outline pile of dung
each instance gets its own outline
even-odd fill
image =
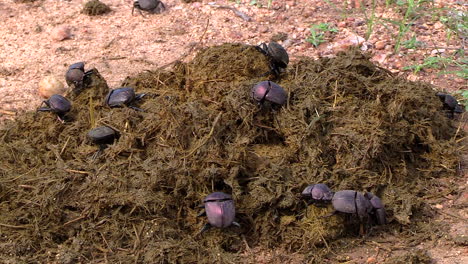
[[[110,7],[104,3],[98,0],[88,0],[90,1],[86,2],[82,10],[82,14],[83,13],[90,16],[96,16],[105,14],[111,11]]]
[[[333,242],[357,235],[347,225],[346,218],[340,215],[325,219],[317,217],[329,213],[331,209],[305,205],[299,194],[310,183],[325,183],[335,190],[349,189],[371,191],[381,197],[386,206],[391,223],[381,233],[400,229],[413,221],[412,215],[421,210],[429,181],[435,177],[455,175],[459,148],[456,129],[442,110],[442,104],[430,85],[405,81],[372,64],[366,56],[355,50],[340,54],[335,58],[315,60],[302,58],[278,78],[272,78],[288,92],[288,103],[280,108],[267,104],[260,106],[251,99],[251,87],[266,78],[261,75],[270,70],[267,58],[254,47],[241,44],[226,44],[202,50],[191,62],[175,64],[171,70],[146,71],[125,80],[123,84],[147,95],[136,104],[143,112],[128,108],[110,108],[104,105],[104,99],[110,88],[95,68],[87,89],[70,97],[73,107],[65,123],[59,122],[54,114],[45,112],[24,114],[0,129],[0,262],[115,263],[238,263],[249,247],[277,248],[289,252],[301,252],[314,259],[334,249]],[[222,191],[233,195],[240,227],[214,228],[197,236],[207,219],[197,216],[202,199],[213,191]],[[86,135],[89,130],[103,124],[119,131],[120,138],[93,160],[98,147],[89,144]]]

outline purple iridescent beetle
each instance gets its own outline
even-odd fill
[[[332,199],[332,204],[335,210],[334,213],[339,212],[357,215],[361,222],[369,217],[373,209],[371,202],[364,195],[359,192],[352,190],[342,190],[344,191],[339,191],[335,193]]]
[[[333,197],[333,193],[326,184],[311,184],[304,189],[301,195],[305,199],[307,199],[308,203],[309,204],[313,203],[317,204],[324,204],[331,201]]]
[[[356,215],[359,219],[361,223],[366,222],[365,220],[371,220],[380,225],[387,224],[386,214],[383,203],[381,202],[380,198],[368,192],[364,194],[353,190],[344,190],[333,193],[325,184],[313,184],[306,187],[302,193],[302,197],[308,200],[308,204],[323,205],[331,202],[335,212],[327,216],[333,215],[339,212]]]
[[[370,201],[370,202],[373,208],[373,212],[375,220],[378,225],[382,225],[387,224],[386,213],[384,206],[380,198],[369,192],[368,192],[363,195]]]
[[[215,192],[208,195],[203,201],[204,212],[200,213],[198,216],[206,215],[208,219],[208,223],[203,227],[199,233],[203,233],[211,227],[225,228],[231,225],[240,226],[237,222],[234,221],[235,217],[235,207],[231,195],[221,192]]]
[[[279,105],[285,104],[287,100],[287,94],[283,88],[277,84],[273,82],[269,81],[262,81],[254,86],[251,90],[253,99],[260,104],[262,104],[266,101]]]
[[[64,118],[65,114],[71,110],[71,105],[70,101],[61,95],[57,94],[53,94],[49,99],[42,102],[42,104],[46,104],[46,107],[41,107],[36,110],[39,111],[48,111],[56,113],[60,121],[64,122]]]

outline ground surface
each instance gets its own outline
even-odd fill
[[[453,92],[467,88],[465,79],[452,74],[439,75],[440,69],[426,69],[415,74],[410,71],[404,71],[403,67],[422,63],[425,57],[437,54],[447,57],[455,56],[456,50],[464,47],[462,36],[447,37],[450,30],[434,16],[423,16],[415,21],[411,29],[423,46],[414,49],[402,48],[399,54],[394,53],[395,37],[398,27],[389,23],[376,23],[367,42],[364,38],[369,27],[364,14],[370,15],[370,10],[344,9],[340,1],[274,1],[271,9],[250,5],[248,1],[216,1],[218,5],[231,6],[244,13],[244,20],[229,9],[212,7],[207,1],[187,3],[177,0],[165,0],[166,11],[158,15],[131,15],[131,0],[104,1],[113,11],[102,16],[91,17],[81,13],[83,2],[78,0],[64,1],[47,0],[30,3],[18,3],[12,0],[0,1],[0,93],[0,120],[11,119],[18,113],[36,108],[42,100],[37,92],[37,84],[45,75],[52,75],[62,80],[68,65],[78,61],[85,61],[87,68],[96,67],[105,78],[111,88],[118,87],[125,77],[194,55],[199,48],[229,42],[256,44],[275,38],[281,40],[293,61],[300,56],[330,56],[357,40],[364,49],[372,53],[376,62],[395,73],[406,76],[411,80],[419,80],[435,84],[439,89]],[[398,245],[398,238],[390,235],[380,239],[378,243],[365,243],[349,250],[349,254],[341,256],[341,260],[359,263],[372,262],[374,257],[378,264],[389,257],[410,252],[417,248],[428,250],[430,256],[438,263],[468,263],[466,244],[468,211],[467,174],[465,169],[458,179],[441,180],[441,190],[450,185],[460,186],[455,195],[448,192],[446,199],[428,201],[436,212],[436,221],[450,227],[450,232],[438,241],[417,245]],[[328,21],[340,31],[317,48],[306,41],[310,25]],[[258,254],[260,263],[283,259],[299,262],[303,260],[301,256],[282,256],[282,252],[267,252],[255,248],[245,254]],[[395,5],[385,8],[385,3],[379,3],[376,10],[376,17],[398,19],[403,14]],[[455,1],[436,1],[431,7],[440,11],[450,8],[466,12],[467,6]],[[72,32],[69,39],[58,42],[56,30],[61,27],[66,27]],[[462,171],[468,165],[461,164]],[[245,21],[248,16],[251,21]]]

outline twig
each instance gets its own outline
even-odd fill
[[[122,39],[122,38],[123,37],[119,36],[114,38],[104,46],[103,49],[107,49],[116,41]]]
[[[71,137],[69,135],[64,145],[59,154],[60,155],[62,155]]]
[[[455,215],[454,214],[442,211],[439,211],[442,213],[448,216],[459,219],[465,221],[466,221],[466,219],[462,217]]]
[[[0,109],[0,114],[11,115],[16,115],[16,112],[5,110]]]
[[[332,108],[335,108],[337,100],[338,87],[337,86],[337,80],[335,80],[335,84],[334,95],[334,100]]]
[[[82,215],[84,216],[81,216],[72,220],[69,221],[63,224],[62,227],[64,227],[68,225],[78,221],[86,217],[86,215]]]
[[[117,57],[109,57],[105,59],[107,60],[120,60],[128,58],[124,56],[119,56]]]
[[[109,251],[113,253],[113,251],[109,245],[103,234],[100,232],[99,232],[104,242],[109,250]]]
[[[31,185],[19,185],[17,186],[25,189],[35,189],[37,188]]]
[[[208,5],[214,8],[223,9],[228,9],[234,12],[235,16],[236,15],[245,21],[249,22],[252,21],[252,18],[243,12],[231,6],[225,5],[218,5],[214,3],[208,3]]]
[[[65,171],[74,173],[85,174],[87,175],[91,173],[90,172],[84,171],[75,170],[71,169],[65,169]]]
[[[133,251],[135,252],[138,247],[139,246],[141,241],[140,240],[139,232],[138,231],[135,225],[133,224],[132,224],[134,231],[135,235],[135,239],[136,238],[134,242]]]
[[[0,223],[0,226],[3,227],[11,228],[16,229],[26,229],[32,226],[30,225],[25,225],[19,226],[11,225]]]
[[[195,152],[202,146],[207,142],[214,132],[214,130],[222,114],[222,112],[219,112],[219,113],[215,119],[213,123],[212,127],[209,133],[201,140],[199,144],[195,147],[185,156],[183,157],[185,158],[189,157],[191,155]]]

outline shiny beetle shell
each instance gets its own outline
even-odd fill
[[[234,202],[231,196],[227,194],[220,192],[214,192],[209,195],[203,200],[205,209],[209,224],[216,227],[222,228],[230,226],[234,222],[235,216],[235,211]]]
[[[459,103],[452,95],[443,93],[441,92],[437,92],[436,94],[443,103],[444,109],[452,111],[456,113],[462,113],[463,111],[463,109]]]
[[[165,10],[165,4],[158,0],[135,0],[133,5],[132,14],[134,8],[152,13],[161,13],[161,11]]]
[[[66,73],[65,76],[66,81],[69,86],[73,85],[78,86],[82,84],[85,75],[84,68],[84,63],[82,62],[78,62],[69,66],[69,68]]]
[[[100,126],[102,127],[98,127],[91,130],[87,133],[87,137],[91,140],[92,143],[101,145],[108,144],[112,144],[117,136],[117,135],[116,131],[111,128],[107,126]]]
[[[286,68],[289,62],[289,57],[286,51],[281,45],[276,42],[270,42],[268,45],[268,52],[275,65],[282,68]]]
[[[286,103],[287,99],[287,94],[283,88],[279,85],[273,82],[269,81],[262,81],[254,86],[252,89],[252,96],[254,100],[260,103],[263,103],[264,101],[268,101],[275,104],[282,105]]]
[[[127,105],[134,101],[136,96],[133,88],[129,87],[124,87],[116,89],[110,91],[106,97],[105,101],[108,106],[112,107],[116,107],[120,106]]]
[[[61,114],[71,111],[71,105],[70,101],[61,95],[57,94],[54,94],[47,100],[43,102],[51,109],[48,110],[56,113]],[[48,111],[47,110],[47,109],[42,108],[42,110]]]
[[[358,192],[351,190],[342,190],[344,191],[339,191],[335,193],[332,199],[332,204],[335,210],[339,212],[347,213],[351,214],[355,214],[362,220],[368,217],[372,210],[372,206],[370,201],[362,194]]]
[[[368,192],[364,194],[364,195],[370,202],[372,206],[375,216],[377,224],[382,225],[386,224],[387,222],[386,216],[386,212],[383,204],[380,198],[369,192]]]
[[[331,201],[333,197],[333,193],[326,184],[313,184],[308,186],[307,186],[302,193],[302,197],[310,199],[313,201],[311,202],[320,201]]]

